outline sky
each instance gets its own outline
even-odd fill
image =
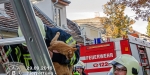
[[[109,1],[110,0],[68,0],[72,2],[67,7],[66,9],[67,17],[67,18],[71,20],[83,19],[90,18],[94,18],[95,16],[95,12],[99,12],[100,16],[100,17],[104,17],[106,16],[103,12],[102,5],[103,5]],[[146,28],[148,23],[144,21],[143,22],[140,18],[140,20],[136,20],[136,23],[132,25],[133,29],[141,33],[146,34]],[[131,8],[126,8],[125,13],[125,15],[128,15],[129,17],[134,19],[135,14],[134,11],[131,11]]]

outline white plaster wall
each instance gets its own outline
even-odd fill
[[[36,4],[37,7],[47,15],[50,19],[54,21],[54,9],[53,2],[50,0],[46,0],[42,1]],[[55,5],[61,7],[62,11],[61,12],[61,25],[67,25],[66,14],[66,6],[62,6],[62,5],[57,4]]]
[[[90,39],[94,40],[94,38],[99,38],[99,30],[92,27],[91,27],[84,25],[79,26],[82,28],[80,29],[84,28],[82,32],[82,33],[84,36],[86,32],[86,36]],[[95,34],[91,34],[91,30],[95,31],[96,33]]]
[[[41,2],[34,4],[42,11],[52,20],[53,20],[53,4],[51,0],[42,0],[44,1],[39,1]]]

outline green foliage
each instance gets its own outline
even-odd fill
[[[117,38],[122,37],[122,36],[127,34],[127,30],[128,32],[130,28],[131,30],[130,26],[135,23],[135,21],[131,19],[127,16],[124,16],[124,11],[126,7],[125,5],[113,3],[114,4],[109,4],[109,1],[108,3],[104,5],[104,12],[108,17],[108,19],[101,21],[106,29],[106,32],[107,36],[114,37],[112,38]]]
[[[147,35],[150,36],[150,22],[149,20],[147,27]]]

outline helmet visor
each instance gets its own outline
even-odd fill
[[[108,63],[115,66],[116,66],[120,68],[121,67],[123,67],[123,65],[115,61],[111,61],[111,62]]]
[[[109,64],[114,65],[119,64],[115,61],[110,61]]]

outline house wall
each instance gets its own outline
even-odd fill
[[[9,38],[18,37],[17,33],[16,32],[12,32],[2,31],[0,32],[0,36],[2,36],[4,38]]]
[[[52,20],[53,20],[53,11],[54,13],[53,8],[53,4],[51,0],[45,0],[41,1],[35,4],[38,8],[42,11]]]
[[[92,29],[90,29],[90,36],[89,37],[93,39],[96,38],[98,38],[99,35],[97,34],[99,33],[98,30]]]
[[[63,6],[64,5],[56,4],[55,7],[54,6],[53,2],[51,0],[45,0],[38,3],[35,5],[42,11],[53,21],[55,22],[54,20],[54,14],[56,13],[54,12],[55,7],[60,7],[61,8],[61,14],[60,14],[61,15],[61,25],[60,26],[62,26],[62,25],[67,25],[67,20],[66,20],[66,6]],[[58,25],[59,26],[59,25]]]
[[[82,35],[85,35],[86,33],[87,38],[92,39],[90,40],[94,40],[94,38],[96,38],[100,37],[99,33],[99,29],[95,27],[86,25],[80,25],[81,29],[84,28],[82,32]]]

